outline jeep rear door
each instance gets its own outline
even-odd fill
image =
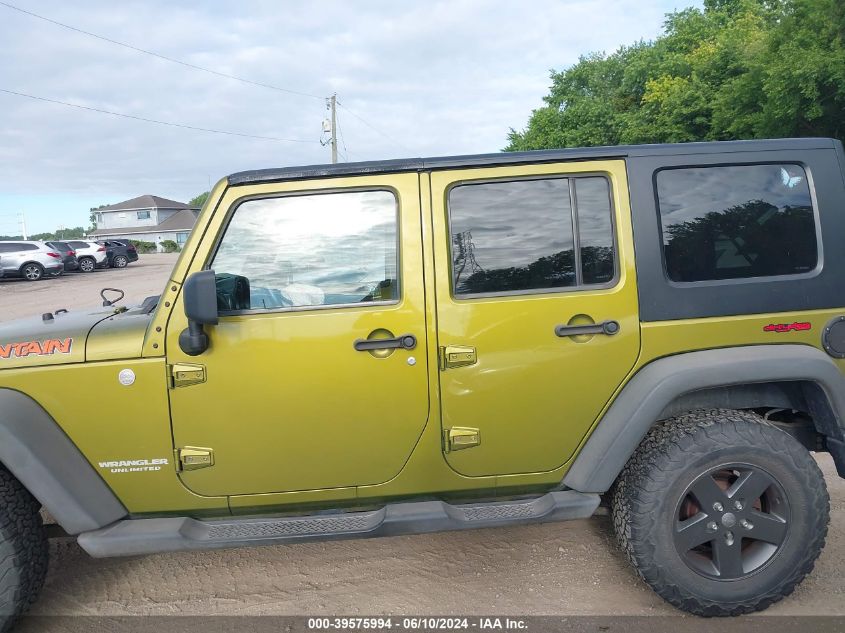
[[[181,294],[175,303],[167,334],[167,359],[174,373],[184,369],[185,383],[170,390],[174,443],[183,460],[180,476],[186,487],[201,495],[251,495],[332,488],[331,498],[345,497],[342,488],[381,483],[395,476],[409,457],[425,425],[429,406],[421,235],[419,177],[416,172],[236,186],[228,189],[200,242],[190,272],[213,268],[218,278],[219,325],[207,326],[210,348],[194,358],[179,349],[178,335],[186,326]],[[191,385],[193,364],[205,378]],[[243,298],[244,279],[249,289]]]
[[[640,341],[630,213],[624,160],[435,171],[431,174],[442,417],[447,462],[459,473],[470,476],[497,475],[550,471],[564,465],[574,454],[601,411],[636,362]]]

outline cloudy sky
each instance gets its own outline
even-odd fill
[[[264,140],[181,129],[87,111],[0,92],[0,234],[18,232],[17,213],[25,211],[30,233],[87,223],[89,207],[149,193],[184,201],[208,188],[209,182],[235,171],[262,167],[329,162],[329,150],[319,144],[326,96],[336,91],[344,107],[339,110],[342,155],[351,160],[496,151],[504,147],[509,127],[521,128],[548,90],[550,69],[562,69],[576,62],[579,55],[657,36],[666,12],[701,3],[697,0],[403,0],[306,1],[276,0],[206,1],[202,2],[9,0],[12,5],[68,25],[192,64],[313,96],[252,86],[173,63],[58,26],[0,5],[0,89],[172,123],[303,142]]]

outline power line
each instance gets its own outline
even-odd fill
[[[58,21],[24,9],[4,1],[0,0],[0,5],[35,18],[78,33],[83,34],[122,47],[196,70],[255,86],[295,95],[322,100],[321,96],[252,80],[207,68],[122,42],[76,27]],[[409,148],[381,130],[359,115],[338,101],[338,105],[344,109],[368,127],[396,145],[412,153]]]
[[[30,16],[66,29],[92,37],[116,45],[190,68],[247,84],[305,97],[321,99],[324,97],[304,92],[298,91],[248,79],[207,68],[125,43],[54,20],[21,8],[6,2],[0,1],[0,5]]]
[[[89,111],[98,113],[167,126],[225,135],[272,141],[298,143],[316,143],[317,141],[284,138],[249,134],[201,127],[153,119],[72,103],[0,88],[0,92],[17,96]]]
[[[399,141],[377,128],[362,117],[338,101],[337,105],[366,125],[368,127],[378,133],[385,138],[400,147],[401,147],[410,152],[413,151]]]

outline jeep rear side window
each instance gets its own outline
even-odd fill
[[[663,170],[656,175],[666,271],[671,281],[684,282],[805,274],[814,270],[818,262],[815,216],[807,176],[802,166],[788,164],[701,167]]]
[[[492,293],[517,293],[611,283],[615,275],[612,219],[609,186],[606,177],[584,177],[532,179],[528,180],[477,183],[455,186],[449,193],[449,216],[451,236],[451,256],[453,289],[456,296]]]
[[[304,195],[249,200],[239,205],[231,219],[212,263],[218,280],[218,298],[230,288],[244,285],[235,276],[246,277],[249,285],[249,308],[239,304],[238,309],[290,309],[391,301],[398,300],[397,203],[394,193],[381,190]]]

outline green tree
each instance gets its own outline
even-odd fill
[[[198,195],[193,198],[188,202],[188,206],[194,208],[200,208],[204,205],[210,194],[211,193],[207,191]]]
[[[90,213],[89,218],[90,226],[89,231],[94,231],[97,227],[96,219],[97,215],[97,211],[111,205],[104,204],[97,207],[90,208]]]
[[[688,9],[667,15],[663,34],[653,42],[640,42],[607,55],[593,52],[568,69],[552,73],[552,85],[543,107],[534,111],[524,131],[511,130],[507,150],[661,142],[802,136],[828,136],[845,139],[845,4],[841,0],[706,0],[704,10]]]

